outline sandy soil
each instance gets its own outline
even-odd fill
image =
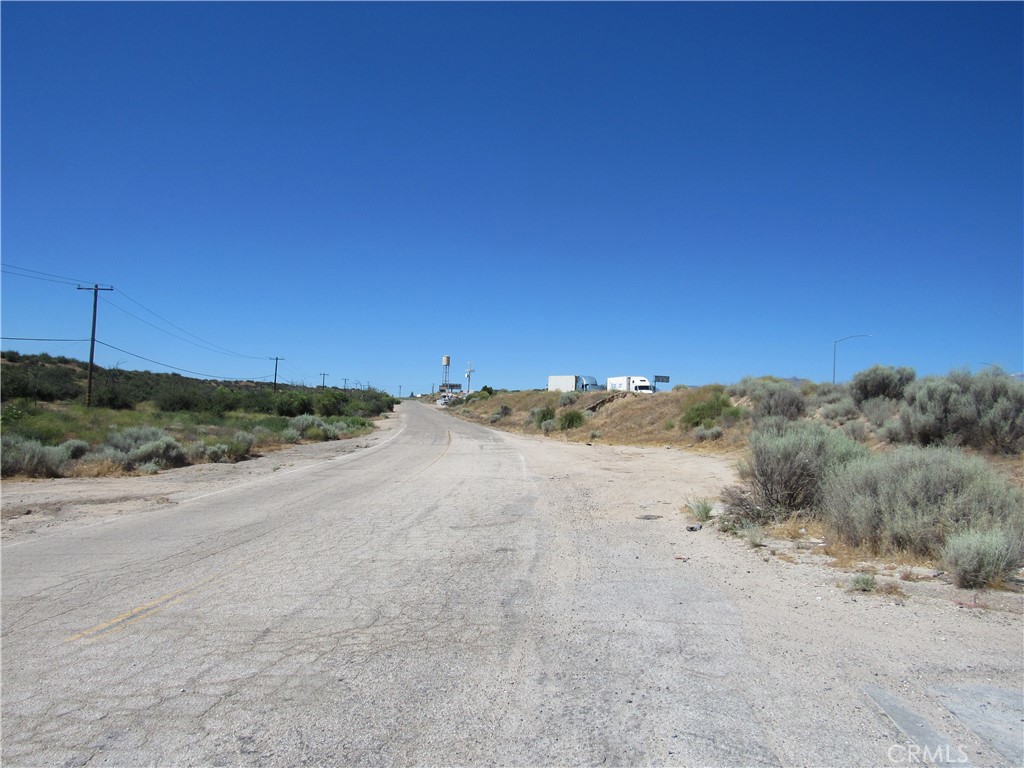
[[[716,585],[741,615],[751,664],[737,672],[745,686],[764,691],[756,712],[775,741],[774,749],[787,765],[835,765],[836,754],[806,754],[807,728],[845,729],[859,745],[866,739],[873,744],[872,757],[853,764],[874,764],[900,736],[862,690],[866,683],[891,691],[964,750],[973,765],[1011,765],[942,706],[935,685],[985,685],[1018,690],[1024,675],[1024,595],[1010,591],[969,592],[955,588],[938,572],[918,568],[913,581],[899,580],[896,564],[858,564],[836,569],[813,539],[799,543],[769,540],[756,549],[709,526],[688,532],[687,498],[715,497],[723,485],[736,481],[735,458],[689,453],[683,450],[571,444],[537,437],[507,435],[520,445],[532,469],[576,486],[601,518],[662,527],[672,563],[683,575]],[[297,469],[382,442],[399,427],[398,417],[391,417],[372,435],[352,440],[299,446],[236,465],[201,465],[145,477],[2,482],[2,537],[6,541],[46,534],[51,526],[91,526],[118,514],[137,513]],[[893,585],[895,594],[853,593],[847,587],[854,574],[870,565],[879,573],[879,583]]]

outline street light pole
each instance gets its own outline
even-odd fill
[[[865,337],[870,337],[872,334],[856,334],[854,335],[848,336],[834,341],[833,362],[833,366],[832,383],[835,384],[836,380],[836,361],[837,347],[838,343],[852,338]]]

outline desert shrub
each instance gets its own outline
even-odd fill
[[[858,573],[851,581],[848,590],[858,592],[873,592],[877,587],[876,577],[870,573]]]
[[[24,475],[30,477],[43,477],[48,478],[61,477],[70,459],[69,452],[61,446],[45,446],[36,440],[13,434],[4,433],[0,439],[0,473],[4,476]]]
[[[280,432],[280,437],[283,442],[294,444],[299,442],[302,436],[296,429],[288,427]]]
[[[888,420],[882,426],[877,433],[880,438],[890,443],[897,443],[903,441],[904,432],[901,423],[897,420]]]
[[[813,410],[825,405],[828,405],[840,402],[849,396],[849,389],[847,385],[843,384],[834,384],[826,382],[814,385],[808,388],[804,393],[807,400],[807,405],[809,409]]]
[[[749,487],[751,504],[747,510],[760,510],[758,517],[765,519],[776,519],[785,514],[798,511],[813,514],[821,495],[823,483],[829,475],[843,465],[867,454],[866,448],[837,431],[820,424],[809,422],[782,422],[774,421],[756,430],[750,434],[750,460],[740,464],[740,474]]]
[[[1022,562],[1022,546],[1020,538],[1001,528],[993,528],[986,530],[968,530],[950,535],[943,546],[941,554],[944,564],[952,575],[957,586],[972,589],[998,583],[1014,573]]]
[[[559,398],[559,406],[562,407],[570,405],[576,402],[579,398],[579,392],[571,391],[573,392],[563,392]]]
[[[842,432],[851,439],[860,442],[866,441],[869,435],[869,430],[863,421],[857,420],[845,422],[842,427]]]
[[[72,439],[64,442],[59,446],[66,455],[68,460],[77,460],[83,457],[90,449],[89,443],[85,441],[76,439]]]
[[[187,456],[183,448],[175,439],[166,434],[157,439],[134,448],[127,452],[127,466],[139,466],[143,464],[152,462],[164,468],[184,466],[187,462]]]
[[[873,424],[878,427],[882,427],[887,422],[897,415],[899,408],[899,402],[885,397],[876,397],[864,400],[860,404],[860,409],[864,416]]]
[[[544,421],[540,424],[540,427],[546,435],[553,431],[557,428],[557,424],[556,420],[552,418]]]
[[[955,372],[946,377],[930,377],[914,382],[905,389],[905,401],[899,413],[904,439],[925,446],[934,444],[965,445],[994,452],[1011,453],[1024,449],[1024,384],[997,370],[984,372],[975,376],[965,372]]]
[[[857,418],[860,414],[858,407],[850,396],[836,402],[828,404],[822,407],[821,412],[821,416],[828,421],[837,422],[841,424],[851,419]]]
[[[572,409],[563,412],[557,417],[558,428],[563,431],[580,427],[584,424],[585,420],[584,414],[579,410]]]
[[[537,426],[542,428],[543,422],[555,419],[555,409],[549,406],[547,407],[537,408],[531,409],[531,418],[533,423]]]
[[[207,445],[200,440],[190,442],[184,446],[185,455],[189,464],[195,464],[202,463],[208,459],[208,454]]]
[[[225,461],[229,456],[229,445],[222,443],[218,443],[207,446],[206,451],[207,460],[214,463],[219,463]]]
[[[316,442],[320,442],[327,439],[326,433],[323,427],[314,426],[307,429],[303,432],[303,437],[308,440]]]
[[[718,426],[705,427],[701,426],[692,431],[692,436],[695,441],[700,442],[715,440],[720,438],[724,433],[723,429]]]
[[[719,416],[719,421],[723,427],[730,428],[748,416],[748,412],[743,408],[735,406],[724,407]]]
[[[350,400],[348,394],[342,391],[332,390],[318,395],[315,399],[315,413],[321,416],[326,417],[344,415],[347,404]]]
[[[854,546],[866,546],[878,553],[907,551],[926,557],[938,558],[949,536],[966,531],[999,528],[1014,532],[1019,542],[1024,533],[1024,493],[1012,486],[980,459],[949,448],[923,448],[907,446],[893,452],[876,456],[865,456],[849,463],[828,478],[821,497],[821,511],[844,541]]]
[[[768,391],[783,384],[779,380],[769,377],[748,377],[741,378],[741,381],[731,385],[726,388],[726,393],[732,397],[740,398],[747,397],[756,403],[766,395]]]
[[[701,426],[710,427],[722,414],[725,409],[731,407],[730,397],[723,391],[712,392],[708,398],[690,405],[684,412],[679,423],[685,428],[690,428]]]
[[[72,400],[79,396],[84,390],[80,371],[59,365],[34,363],[4,366],[2,381],[2,396],[4,400],[19,398],[50,402]]]
[[[309,431],[313,429],[321,430],[325,424],[323,420],[311,414],[303,414],[290,419],[289,426],[297,431],[304,436],[308,436]]]
[[[760,419],[766,417],[778,416],[790,419],[796,419],[803,415],[806,409],[804,398],[800,393],[791,387],[784,385],[777,385],[768,389],[757,403],[754,412],[755,417]]]
[[[138,473],[144,475],[150,475],[157,474],[161,467],[157,462],[150,461],[140,465],[137,468]]]
[[[170,438],[169,434],[161,428],[152,426],[138,426],[111,430],[106,439],[105,444],[122,452],[127,453],[147,444],[166,438]]]
[[[893,367],[877,365],[870,368],[855,374],[849,386],[850,394],[855,402],[859,404],[869,399],[882,397],[892,400],[901,400],[905,389],[916,377],[914,369],[907,367]]]
[[[163,380],[157,385],[152,398],[156,406],[161,410],[167,412],[192,411],[212,411],[213,395],[212,386],[206,383],[188,379],[176,375]]]
[[[87,453],[82,459],[82,463],[115,466],[123,469],[128,463],[127,453],[109,445],[101,445]]]
[[[245,431],[237,431],[227,446],[227,454],[235,461],[247,458],[251,453],[255,442],[255,438],[252,434]]]
[[[304,392],[291,390],[279,393],[275,401],[275,410],[278,415],[284,416],[293,417],[305,414],[312,414],[314,410],[313,398],[308,394]]]

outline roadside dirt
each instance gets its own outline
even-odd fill
[[[938,572],[923,568],[907,573],[916,580],[900,579],[901,565],[853,563],[835,568],[812,535],[802,543],[768,539],[758,548],[705,524],[697,531],[685,507],[687,499],[715,498],[723,486],[736,481],[735,458],[693,453],[675,448],[646,448],[570,443],[505,433],[521,450],[532,470],[552,480],[572,486],[596,521],[628,531],[630,526],[657,526],[665,546],[651,552],[686,579],[699,579],[718,588],[740,615],[750,664],[735,672],[734,685],[764,692],[754,708],[784,765],[833,765],[835,754],[806,754],[807,727],[849,733],[853,744],[869,738],[876,757],[903,738],[863,693],[867,683],[894,693],[962,749],[973,765],[1012,765],[942,706],[933,688],[938,685],[985,685],[1018,691],[1024,674],[1024,594],[992,590],[973,592],[956,589]],[[371,435],[351,440],[299,446],[236,465],[203,465],[142,477],[3,482],[0,491],[3,542],[44,535],[54,526],[87,526],[127,513],[136,514],[292,470],[378,444],[392,436],[399,427],[399,417],[391,416]],[[854,575],[875,569],[877,583],[892,592],[859,593],[848,590]],[[879,764],[866,755],[863,764]],[[723,644],[738,638],[722,637]]]

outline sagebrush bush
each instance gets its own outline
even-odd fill
[[[755,417],[761,419],[767,417],[783,417],[787,419],[796,419],[804,415],[806,408],[805,400],[801,393],[790,387],[783,385],[770,388],[757,403],[754,412]]]
[[[875,397],[864,400],[860,403],[860,409],[864,416],[873,424],[878,427],[882,427],[896,416],[899,410],[899,402],[885,397]]]
[[[553,431],[557,428],[557,424],[556,420],[552,418],[544,421],[540,424],[540,427],[546,435]]]
[[[750,504],[736,511],[760,510],[758,516],[766,520],[779,518],[790,513],[800,511],[812,516],[820,499],[823,485],[828,476],[846,463],[867,455],[867,449],[839,432],[817,423],[773,421],[758,428],[750,436],[750,460],[740,463],[740,475],[748,483]]]
[[[175,439],[166,434],[157,439],[139,446],[127,452],[127,464],[129,468],[148,463],[154,463],[163,468],[181,467],[187,463],[187,456],[183,448]]]
[[[849,386],[851,396],[856,403],[862,403],[867,399],[882,397],[892,400],[901,400],[905,389],[915,378],[916,374],[913,368],[905,367],[893,367],[876,365],[855,374]]]
[[[555,418],[555,409],[549,406],[547,407],[537,408],[531,409],[531,417],[533,424],[538,427],[542,427],[543,423]]]
[[[900,419],[904,440],[922,445],[964,445],[997,453],[1014,453],[1024,450],[1024,382],[1014,379],[997,369],[973,376],[968,372],[955,372],[946,377],[930,377],[913,382],[905,390],[905,402],[900,411]]]
[[[807,399],[807,405],[809,409],[816,409],[822,406],[839,402],[849,396],[849,389],[847,385],[843,384],[822,383],[811,386],[804,394]]]
[[[968,530],[950,535],[943,546],[941,554],[944,565],[953,576],[955,585],[964,588],[973,589],[995,584],[1014,574],[1024,560],[1021,539],[1000,527],[986,530]]]
[[[563,431],[580,427],[584,424],[585,420],[584,414],[580,410],[573,409],[562,412],[557,419],[559,429]]]
[[[140,426],[111,430],[106,439],[106,444],[124,453],[128,453],[144,445],[156,442],[170,436],[164,429],[150,426]]]
[[[824,419],[842,424],[851,419],[856,418],[861,414],[857,406],[852,397],[847,397],[835,402],[824,406],[821,410],[821,415]]]
[[[980,459],[951,448],[906,446],[890,453],[862,457],[847,464],[827,479],[821,497],[821,512],[842,539],[853,546],[865,546],[878,553],[910,552],[932,558],[939,558],[949,536],[970,530],[988,530],[999,528],[1013,533],[1019,544],[1024,534],[1024,493],[1011,485]]]
[[[291,418],[288,425],[304,436],[310,429],[322,429],[325,423],[322,419],[311,414],[303,414]]]
[[[247,458],[251,453],[256,440],[253,435],[245,431],[237,431],[227,446],[227,452],[231,459],[237,461]]]
[[[570,392],[563,392],[559,398],[559,406],[562,407],[570,405],[576,402],[579,398],[579,393],[575,391]]]
[[[720,438],[724,433],[723,429],[719,426],[705,427],[701,426],[693,430],[691,434],[694,440],[700,442],[715,440]]]
[[[302,435],[295,429],[290,427],[283,430],[280,434],[282,441],[293,444],[300,442]]]
[[[47,478],[62,477],[71,455],[61,446],[45,446],[35,440],[25,438],[19,435],[4,433],[0,445],[0,474],[7,476],[23,475],[28,477]]]

